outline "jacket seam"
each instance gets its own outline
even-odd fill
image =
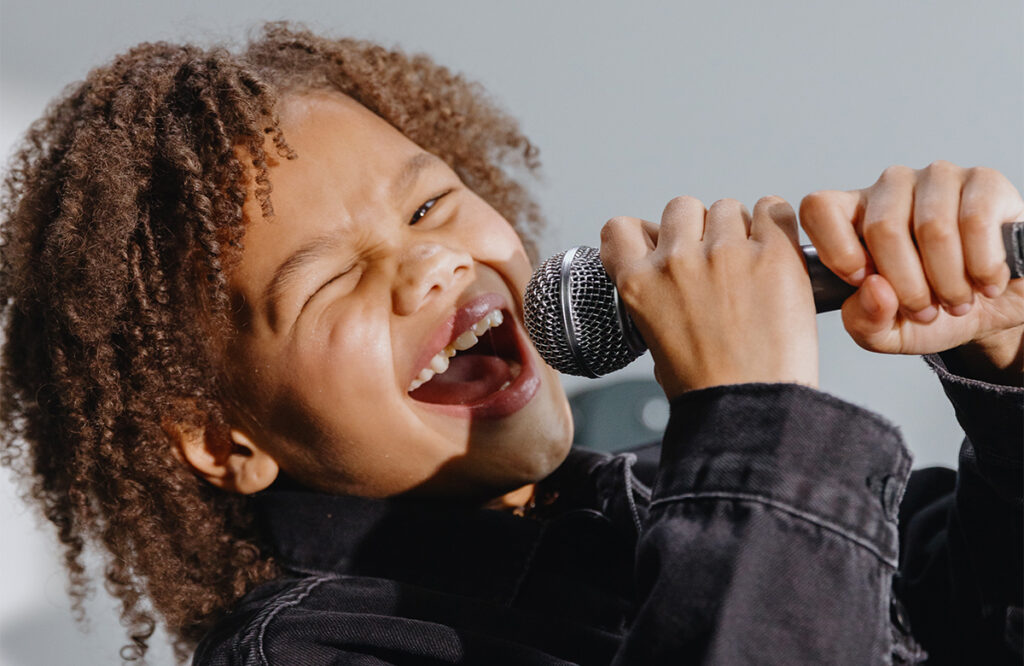
[[[743,384],[721,385],[687,391],[671,400],[670,405],[674,407],[677,403],[681,405],[710,398],[742,396],[783,395],[788,393],[809,395],[837,409],[843,413],[855,415],[866,419],[886,433],[898,432],[898,427],[885,417],[853,404],[822,390],[796,383],[763,383],[753,382]],[[902,448],[906,449],[901,440]]]
[[[1014,386],[991,383],[959,375],[952,372],[947,368],[944,361],[939,354],[927,354],[922,357],[940,380],[957,386],[993,392],[1000,396],[1009,396],[1016,398],[1024,397],[1024,386]]]
[[[732,492],[704,492],[700,493],[685,493],[659,498],[651,503],[651,511],[659,504],[666,504],[683,501],[704,500],[737,500],[753,502],[774,508],[811,523],[836,534],[855,543],[868,551],[885,564],[894,569],[898,564],[895,557],[888,556],[875,544],[869,539],[856,535],[846,528],[839,524],[798,508],[787,503],[758,495]]]
[[[313,578],[298,585],[280,598],[277,603],[267,609],[267,613],[254,619],[253,624],[259,622],[256,633],[256,644],[259,661],[262,666],[271,666],[264,649],[264,639],[267,628],[276,615],[283,610],[297,605],[303,601],[317,586],[335,577],[325,577]]]

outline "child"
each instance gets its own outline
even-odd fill
[[[3,378],[6,457],[33,479],[31,493],[58,528],[77,600],[88,584],[79,558],[86,541],[100,541],[111,555],[106,573],[140,657],[156,621],[167,624],[182,660],[199,644],[194,663],[656,663],[667,661],[813,663],[919,658],[922,654],[903,623],[890,624],[890,581],[896,565],[896,510],[911,463],[892,426],[818,392],[813,308],[788,204],[767,197],[749,214],[734,202],[671,201],[659,226],[619,217],[604,228],[601,253],[650,346],[673,410],[653,491],[635,457],[570,452],[572,421],[557,378],[523,336],[520,307],[540,215],[515,176],[537,166],[533,146],[472,86],[426,60],[272,24],[241,54],[162,44],[141,45],[72,90],[32,128],[8,178],[4,205],[3,296],[6,332]],[[1000,264],[997,223],[1024,213],[1018,193],[997,174],[939,164],[921,172],[894,169],[869,190],[806,198],[801,214],[827,263],[862,288],[843,310],[851,334],[871,350],[907,353],[944,352],[951,371],[1001,383],[1019,382],[1024,289]],[[979,479],[993,497],[958,497],[950,516],[983,516],[990,529],[948,545],[952,563],[1012,527],[1021,489],[986,466],[1000,456],[1019,466],[1019,434],[986,426],[994,415],[1019,419],[1021,392],[950,375],[934,358],[978,451],[967,445],[961,488]],[[936,527],[920,522],[903,555],[929,585],[902,588],[919,640],[943,650],[944,620],[930,617],[925,595],[960,594],[961,575],[931,581]],[[1009,655],[998,629],[1020,604],[1018,591],[980,579],[955,608],[979,630],[951,648],[984,655]],[[996,543],[990,571],[1013,576],[1016,540]],[[950,205],[965,226],[963,247],[948,236]],[[941,499],[933,483],[917,505]],[[876,274],[853,229],[861,227]],[[936,223],[911,233],[910,219]]]

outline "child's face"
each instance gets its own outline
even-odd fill
[[[281,108],[281,127],[299,159],[269,161],[275,217],[265,220],[250,196],[242,259],[230,279],[241,331],[230,352],[233,379],[243,397],[247,434],[291,476],[310,487],[378,497],[413,490],[438,494],[503,492],[543,477],[564,459],[571,441],[571,417],[557,374],[541,361],[523,332],[521,294],[532,270],[518,235],[501,215],[465,186],[446,164],[430,155],[377,116],[341,94],[319,93],[286,99]],[[496,309],[505,322],[452,359],[449,370],[410,392],[419,375],[455,338]]]

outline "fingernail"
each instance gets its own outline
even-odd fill
[[[995,285],[985,285],[982,289],[982,291],[986,297],[995,298],[999,296],[1002,292],[999,286]]]
[[[933,304],[927,307],[911,314],[911,317],[917,321],[924,323],[927,323],[931,321],[937,316],[938,312],[937,308]]]
[[[858,284],[865,279],[866,275],[866,269],[862,267],[854,273],[849,276],[850,281]]]
[[[973,305],[969,302],[965,303],[962,303],[955,306],[947,306],[946,309],[950,314],[958,317],[967,314],[971,309]]]

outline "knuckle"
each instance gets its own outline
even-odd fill
[[[630,218],[623,216],[617,216],[606,221],[601,230],[600,237],[603,242],[609,240],[626,231],[634,225],[634,221]]]
[[[843,273],[849,274],[853,273],[864,265],[864,260],[863,253],[857,249],[849,246],[843,246],[843,247],[832,250],[829,256],[829,260],[837,270]]]
[[[733,272],[733,266],[740,263],[745,251],[745,246],[732,242],[715,242],[707,245],[705,249],[705,255],[708,268],[715,272],[725,273],[728,274]]]
[[[809,222],[827,212],[832,205],[832,201],[838,193],[834,190],[823,190],[813,192],[803,197],[800,203],[799,209],[801,221],[805,221]]]
[[[997,261],[986,261],[975,265],[969,266],[968,270],[972,278],[977,282],[981,284],[999,284],[1004,280],[1004,276],[1008,277],[1009,270],[1005,263]]]
[[[904,165],[892,165],[883,170],[878,179],[879,182],[902,182],[913,177],[913,170]]]
[[[662,220],[679,215],[685,215],[692,212],[704,212],[704,204],[699,200],[694,197],[687,195],[681,195],[673,198],[667,203],[663,211]]]
[[[1004,179],[1003,175],[995,169],[983,166],[974,166],[967,170],[969,178],[973,181],[1000,181]]]
[[[675,254],[657,257],[646,269],[628,276],[624,289],[623,297],[629,303],[631,299],[635,300],[643,298],[643,294],[649,294],[651,289],[655,289],[656,299],[664,298],[665,293],[664,289],[674,290],[680,285],[692,284],[695,278],[693,262],[685,259]],[[656,288],[651,285],[661,285]]]
[[[953,227],[934,218],[926,218],[923,220],[917,221],[915,225],[915,236],[917,240],[927,245],[940,246],[946,246],[952,244],[958,237],[958,231]]]
[[[659,266],[660,270],[672,281],[684,280],[688,279],[689,269],[692,264],[691,258],[682,256],[678,253],[674,252],[664,256]]]
[[[875,218],[877,219],[866,220],[863,227],[863,234],[868,243],[879,246],[883,246],[895,243],[899,241],[903,235],[903,233],[899,226],[884,218]]]
[[[633,304],[639,302],[644,286],[647,282],[639,270],[631,269],[624,269],[619,273],[616,287],[627,303]]]
[[[704,208],[703,203],[698,199],[689,195],[680,195],[672,198],[666,206],[666,208],[673,207],[671,208],[688,207],[698,207],[702,209]]]
[[[978,212],[970,212],[962,215],[959,219],[959,232],[963,239],[968,243],[983,242],[988,234],[990,222],[987,218]]]
[[[735,199],[728,198],[724,198],[715,201],[708,210],[710,215],[712,211],[718,215],[729,214],[733,213],[742,209],[743,207],[742,203]]]
[[[635,297],[639,292],[645,281],[636,268],[626,266],[618,273],[615,287],[625,296]]]
[[[755,210],[771,210],[780,205],[787,206],[789,205],[782,197],[775,195],[766,195],[759,198],[755,204]]]
[[[940,159],[932,162],[924,169],[928,172],[935,174],[952,174],[959,173],[960,169],[958,166],[949,161]]]
[[[905,289],[901,293],[898,289],[897,292],[901,304],[913,311],[918,311],[927,307],[932,304],[931,292],[926,286],[920,285],[916,285]]]
[[[792,217],[793,210],[789,203],[781,197],[776,195],[768,195],[760,198],[755,205],[755,214],[764,214],[774,218]]]

